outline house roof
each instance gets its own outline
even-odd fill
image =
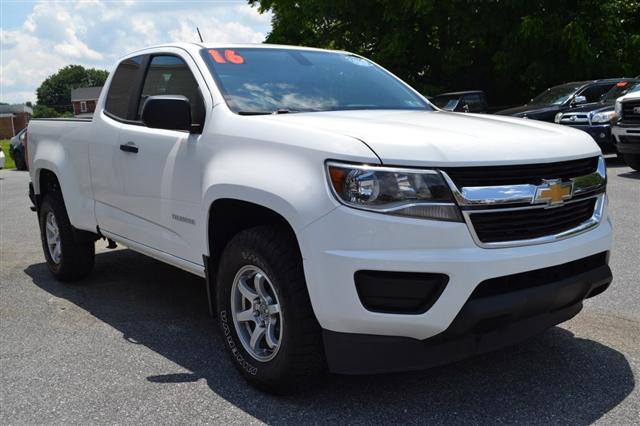
[[[72,89],[71,94],[71,102],[76,101],[97,100],[99,97],[102,89],[102,85],[98,87],[84,87],[80,88]]]
[[[25,112],[31,115],[33,115],[33,111],[31,107],[29,107],[24,104],[14,104],[10,105],[0,105],[0,114],[10,114],[21,113]]]

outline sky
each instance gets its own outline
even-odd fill
[[[155,44],[174,41],[198,41],[196,27],[200,28],[204,40],[208,42],[262,43],[271,28],[271,14],[261,14],[242,0],[193,0],[179,1],[157,0],[46,0],[32,1],[0,0],[0,102],[17,103],[36,100],[35,90],[45,78],[67,64],[78,64],[87,67],[112,70],[119,57],[139,48]]]

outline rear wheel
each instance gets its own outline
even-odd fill
[[[281,226],[262,226],[239,232],[225,248],[221,259],[216,288],[217,314],[227,349],[234,364],[248,381],[260,389],[280,393],[303,386],[324,370],[324,353],[319,325],[312,311],[303,273],[301,257],[295,239]]]
[[[94,264],[95,250],[95,241],[76,241],[64,204],[57,194],[46,194],[39,209],[39,218],[42,244],[47,266],[54,276],[61,281],[73,281],[85,277],[92,269]]]
[[[26,163],[22,150],[16,150],[12,156],[14,158],[14,162],[17,170],[26,170]]]
[[[625,163],[630,167],[637,171],[640,171],[640,154],[628,154],[624,153],[623,156]]]

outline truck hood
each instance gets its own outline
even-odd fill
[[[534,118],[541,115],[546,115],[553,114],[567,107],[559,105],[524,105],[520,106],[502,110],[495,113],[497,115],[502,115],[518,117],[525,117]]]
[[[305,127],[338,133],[356,138],[369,146],[384,164],[419,166],[452,166],[506,164],[520,164],[571,160],[600,154],[600,150],[587,133],[567,127],[538,121],[499,116],[438,111],[344,111],[286,114],[258,117],[262,119],[271,119]]]

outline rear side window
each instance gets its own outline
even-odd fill
[[[143,56],[139,56],[124,60],[118,66],[111,82],[107,96],[105,110],[115,116],[123,119],[127,119],[131,100],[131,96],[135,86],[142,62]]]
[[[186,97],[190,101],[192,120],[195,123],[202,124],[202,120],[204,112],[204,105],[199,91],[198,84],[187,64],[180,58],[176,56],[164,55],[153,57],[150,63],[144,83],[139,103],[136,120],[140,120],[144,103],[148,97],[159,95],[181,95]]]

